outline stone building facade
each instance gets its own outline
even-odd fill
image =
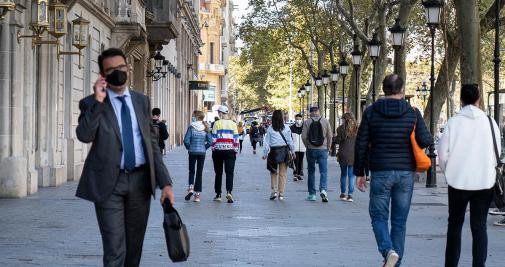
[[[17,39],[18,32],[23,35],[34,35],[30,27],[33,4],[36,0],[15,0],[15,10],[9,11],[0,23],[0,197],[22,197],[36,192],[39,187],[56,186],[66,182],[79,179],[89,147],[77,140],[75,133],[79,113],[78,104],[79,100],[92,93],[92,87],[99,74],[97,56],[107,47],[119,47],[126,53],[129,66],[129,84],[133,89],[149,95],[153,101],[152,105],[162,109],[171,133],[170,145],[174,146],[180,143],[178,136],[185,128],[191,116],[188,112],[199,100],[191,97],[186,85],[190,77],[187,73],[188,55],[180,52],[184,50],[198,50],[201,43],[199,35],[191,34],[193,42],[179,40],[184,35],[181,22],[184,14],[194,5],[194,1],[182,0],[75,0],[59,1],[67,6],[67,34],[58,39],[62,51],[78,51],[72,44],[72,20],[80,16],[89,21],[88,45],[81,51],[82,56],[72,55],[61,55],[58,61],[56,44],[44,44],[32,46],[32,38]],[[170,50],[177,71],[163,80],[165,91],[161,92],[146,72],[153,68],[153,56],[156,50]],[[42,40],[56,41],[47,31],[41,35]],[[196,15],[190,14],[193,21],[189,26],[198,25]],[[190,57],[196,67],[196,57]],[[197,26],[191,32],[199,30]],[[56,1],[50,0],[50,5]]]
[[[237,53],[235,46],[235,23],[233,19],[233,12],[234,6],[232,0],[200,0],[200,7],[201,38],[204,43],[202,50],[202,55],[199,59],[199,79],[205,81],[209,81],[210,89],[204,95],[204,100],[205,109],[210,112],[212,108],[218,105],[228,105],[228,89],[230,85],[227,70],[230,57]]]

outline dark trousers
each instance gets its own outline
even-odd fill
[[[461,233],[467,207],[470,202],[470,224],[473,241],[472,248],[473,262],[472,267],[481,267],[485,266],[487,255],[487,247],[488,243],[487,232],[487,219],[488,209],[493,197],[493,189],[472,191],[460,190],[449,187],[449,213],[445,262],[446,267],[458,266],[461,249]]]
[[[302,176],[304,175],[303,170],[303,161],[305,153],[306,152],[295,152],[295,168],[294,175]]]
[[[103,246],[103,263],[105,267],[132,266],[139,266],[150,207],[150,199],[151,193],[150,184],[147,169],[132,172],[131,174],[120,173],[117,183],[110,197],[106,200],[95,204],[96,214],[102,238]]]
[[[189,185],[194,185],[194,191],[197,192],[202,192],[202,177],[205,159],[205,154],[189,154]],[[196,183],[195,180],[195,166],[196,168]]]
[[[255,149],[256,151],[257,144],[259,142],[253,139],[252,141],[251,139],[251,143],[254,151]]]
[[[222,183],[223,167],[226,174],[226,192],[232,192],[233,188],[234,171],[235,165],[236,156],[236,152],[232,150],[221,151],[213,151],[212,157],[213,159],[215,174],[216,174],[215,181],[215,194],[222,194],[221,186],[222,188]]]
[[[240,146],[240,154],[242,152],[243,146],[243,140],[239,140]]]

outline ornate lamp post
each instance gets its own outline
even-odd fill
[[[399,51],[403,45],[404,41],[404,38],[405,28],[401,27],[399,18],[395,18],[395,24],[388,30],[390,31],[392,35],[393,47],[395,52],[394,55],[394,73],[398,75],[399,69]]]
[[[164,71],[163,68],[168,65],[168,61],[165,60],[165,57],[161,55],[159,51],[157,51],[154,57],[153,57],[155,65],[153,70],[149,71],[147,71],[146,77],[151,78],[152,78],[153,81],[157,81],[161,79],[167,72]]]
[[[429,88],[428,90],[427,87],[426,82],[423,82],[422,86],[417,88],[416,91],[418,97],[423,99],[423,106],[425,102],[429,92]]]
[[[305,94],[305,89],[303,85],[302,85],[298,91],[298,95],[297,93],[300,103],[300,113],[303,117],[303,102]]]
[[[375,102],[376,100],[375,82],[376,70],[375,72],[376,66],[376,62],[380,54],[381,48],[381,42],[379,41],[377,33],[374,33],[373,36],[372,40],[368,42],[368,46],[369,56],[371,57],[373,65],[372,82],[372,101]]]
[[[15,9],[16,5],[13,1],[7,0],[0,0],[0,20],[3,20],[5,17],[8,11],[11,11]]]
[[[354,39],[354,49],[351,54],[352,56],[352,62],[354,67],[355,75],[355,90],[356,96],[355,111],[354,109],[355,114],[355,118],[358,118],[360,105],[361,93],[359,89],[359,78],[360,66],[362,63],[363,55],[362,51],[360,51],[356,36],[355,34]]]
[[[330,76],[332,84],[332,93],[333,97],[332,102],[333,100],[334,118],[334,127],[333,131],[335,132],[337,123],[337,96],[336,89],[338,81],[340,77],[340,75],[339,70],[338,70],[336,65],[333,65],[332,68],[332,72],[331,70]]]
[[[439,0],[429,0],[421,2],[424,7],[427,20],[427,24],[430,30],[431,36],[431,64],[430,87],[430,93],[431,97],[430,108],[430,131],[433,137],[435,135],[435,124],[433,110],[434,112],[434,92],[435,80],[434,59],[435,49],[434,42],[436,29],[440,22],[440,17],[442,8],[444,3]],[[428,171],[427,176],[426,187],[437,187],[436,174],[436,157],[434,143],[429,148],[429,155],[427,155],[431,158],[432,166]]]
[[[307,97],[307,111],[311,110],[310,109],[311,103],[310,95],[310,92],[312,88],[312,86],[310,82],[310,80],[306,80],[308,81],[302,86],[304,86]]]
[[[323,73],[322,79],[324,87],[324,116],[326,119],[327,111],[327,87],[330,82],[330,76],[326,70],[324,70],[324,75]]]
[[[340,71],[340,75],[341,75],[343,79],[342,84],[342,116],[345,112],[345,79],[348,72],[349,65],[346,60],[345,58],[345,54],[343,54],[342,57],[341,61],[339,63]]]
[[[321,109],[320,100],[321,90],[320,90],[323,84],[323,80],[321,76],[319,74],[315,79],[315,83],[317,88],[318,98],[317,97],[318,108]]]
[[[500,26],[500,0],[496,0],[495,3],[495,41],[494,58],[493,62],[494,62],[494,105],[494,118],[500,129],[501,129],[500,122],[499,96],[500,84],[499,80],[500,68],[500,30],[499,32]]]

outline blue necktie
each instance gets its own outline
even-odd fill
[[[120,96],[116,97],[122,102],[121,112],[122,132],[123,149],[124,157],[124,168],[129,171],[133,171],[135,167],[135,157],[134,142],[133,135],[132,122],[130,114],[130,110],[125,100],[125,96]]]

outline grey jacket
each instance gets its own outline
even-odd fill
[[[93,94],[79,101],[79,108],[81,112],[79,116],[76,132],[77,137],[81,142],[88,143],[92,143],[91,148],[85,162],[80,181],[77,189],[76,196],[94,202],[100,202],[106,200],[111,194],[115,186],[120,170],[120,165],[122,154],[122,148],[121,135],[116,116],[111,103],[107,96],[102,104],[96,100]],[[151,186],[151,194],[154,196],[155,189],[157,184],[161,188],[172,183],[169,172],[163,162],[156,134],[150,114],[151,109],[148,97],[142,94],[132,91],[130,91],[134,108],[142,135],[142,140]]]
[[[305,145],[307,149],[324,149],[331,150],[332,136],[332,132],[331,127],[327,119],[323,118],[322,117],[320,121],[322,125],[324,136],[324,142],[322,146],[316,147],[311,144],[308,139],[308,134],[310,127],[310,126],[314,120],[318,121],[320,117],[314,117],[310,119],[309,119],[304,122],[302,134],[302,138]]]

